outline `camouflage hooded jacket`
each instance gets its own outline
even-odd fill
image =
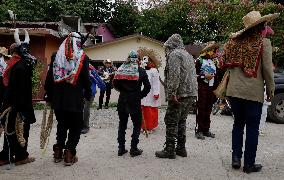
[[[166,65],[164,73],[165,75],[165,87],[166,99],[169,100],[173,94],[179,98],[184,97],[197,96],[197,78],[196,74],[194,58],[186,51],[181,37],[179,34],[173,34],[164,44],[166,55]]]

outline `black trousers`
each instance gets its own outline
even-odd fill
[[[29,155],[29,153],[27,151],[28,140],[29,136],[30,124],[28,123],[24,123],[24,135],[23,133],[24,138],[26,141],[26,143],[24,147],[22,147],[18,141],[17,137],[15,133],[12,135],[5,135],[4,138],[3,150],[0,153],[0,160],[9,160],[9,154],[11,159],[15,156],[15,162],[20,161],[26,159]],[[9,116],[8,125],[8,133],[15,131],[15,125],[17,112],[12,111]]]
[[[134,106],[132,105],[134,104],[120,104],[123,102],[119,102],[118,106],[119,124],[118,132],[118,136],[117,140],[119,145],[119,148],[124,148],[125,146],[125,137],[129,115],[130,115],[131,119],[133,123],[133,130],[131,144],[131,149],[136,149],[139,142],[139,139],[142,122],[142,118],[141,105],[139,105],[140,103],[136,103],[139,104]]]
[[[75,155],[76,153],[76,148],[79,142],[82,128],[83,128],[83,112],[73,112],[67,111],[55,110],[55,112],[56,118],[58,122],[57,127],[57,131],[56,136],[57,144],[53,145],[63,149],[67,149],[71,150],[72,154]],[[68,140],[67,137],[67,131],[68,133]],[[67,138],[67,143],[66,141]]]
[[[104,96],[106,93],[106,97],[105,106],[108,106],[110,98],[111,92],[112,86],[111,88],[111,83],[105,83],[106,85],[106,90],[104,91],[100,91],[99,102],[99,107],[102,107]]]

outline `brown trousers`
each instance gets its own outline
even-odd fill
[[[197,109],[197,113],[196,120],[198,128],[197,127],[197,132],[209,132],[211,120],[210,121],[210,116],[212,109],[213,104],[216,99],[216,98],[213,92],[215,89],[215,87],[209,86],[208,85],[208,84],[203,83],[199,83],[198,86],[198,94]]]

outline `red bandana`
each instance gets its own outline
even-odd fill
[[[4,70],[3,78],[3,82],[6,87],[8,86],[9,82],[9,80],[10,72],[12,68],[17,62],[21,60],[21,57],[17,55],[13,55],[11,59],[8,61],[7,62],[7,67],[5,71]]]

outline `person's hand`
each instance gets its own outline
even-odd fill
[[[205,80],[206,79],[210,81],[214,76],[213,74],[205,74],[204,78],[205,76]]]
[[[46,105],[50,107],[52,106],[51,102],[50,101],[46,101]]]
[[[155,100],[158,100],[159,99],[159,95],[160,94],[156,95],[153,96]]]
[[[180,102],[178,100],[177,96],[173,95],[172,94],[171,101],[172,101],[176,104],[180,104]]]
[[[266,101],[269,102],[271,102],[273,98],[273,96],[268,96],[270,97],[267,97]]]

